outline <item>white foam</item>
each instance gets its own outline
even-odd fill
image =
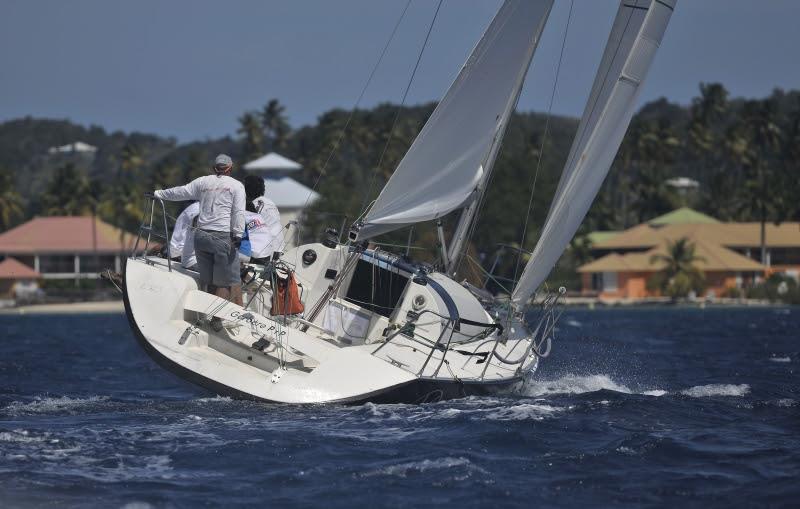
[[[738,397],[746,395],[750,390],[750,386],[747,384],[732,385],[734,384],[708,384],[710,385],[695,386],[680,392],[681,394],[692,397],[708,397],[721,396]]]
[[[74,409],[85,406],[93,405],[107,401],[109,398],[106,396],[92,396],[85,398],[72,398],[64,396],[56,398],[54,397],[37,398],[34,401],[26,403],[18,401],[14,401],[2,409],[2,412],[12,415],[23,414],[32,414],[51,413],[76,410]]]
[[[784,398],[776,401],[775,400],[775,405],[781,407],[793,407],[797,405],[797,401],[793,399],[789,398]]]
[[[26,430],[17,429],[10,432],[0,432],[0,442],[13,443],[38,443],[45,442],[48,438],[45,436],[38,436],[32,435]]]
[[[539,421],[551,416],[556,413],[563,410],[563,408],[542,404],[531,404],[526,403],[522,404],[496,408],[486,412],[485,416],[486,420],[505,421],[535,420]]]
[[[544,381],[536,380],[530,380],[521,389],[522,394],[528,396],[541,396],[553,394],[580,394],[605,390],[629,394],[634,392],[624,385],[617,383],[608,376],[603,374],[583,376],[570,374],[555,380]]]
[[[381,475],[401,477],[406,478],[409,474],[422,473],[439,470],[446,470],[456,468],[462,470],[467,470],[467,478],[472,472],[486,473],[486,471],[471,463],[469,459],[462,457],[445,457],[430,460],[428,459],[392,465],[376,470],[363,473],[361,477],[368,477]]]
[[[566,323],[567,325],[578,328],[582,327],[582,323],[578,321],[573,319],[570,319],[566,321]]]
[[[644,395],[656,397],[660,397],[665,395],[669,393],[668,392],[664,390],[660,390],[656,389],[658,390],[653,390],[643,391],[642,394]]]
[[[769,359],[769,360],[773,362],[782,363],[787,363],[791,362],[791,358],[788,356],[776,357],[778,356],[774,356]]]

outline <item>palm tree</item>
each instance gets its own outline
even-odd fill
[[[261,125],[256,112],[247,112],[239,118],[240,126],[236,132],[241,135],[242,143],[242,156],[244,161],[250,161],[255,159],[263,154],[264,144],[264,137]]]
[[[800,157],[800,97],[789,119],[789,126],[784,141],[782,152],[783,170],[781,174],[780,190],[782,195],[780,216],[786,219],[793,220],[800,219],[800,201],[798,197],[800,193]]]
[[[781,147],[782,137],[781,129],[777,121],[777,106],[771,97],[762,101],[754,100],[745,103],[742,116],[748,127],[751,154],[745,168],[745,182],[741,188],[740,211],[760,221],[760,263],[766,263],[766,222],[771,219],[779,221],[780,202],[782,195],[770,188],[778,179],[774,161]]]
[[[16,191],[11,173],[4,169],[0,168],[0,227],[3,231],[11,227],[15,219],[23,216],[23,201],[21,195]]]
[[[704,273],[694,264],[699,261],[704,261],[704,258],[696,255],[694,244],[684,237],[667,243],[666,252],[652,255],[650,259],[650,264],[664,263],[664,267],[648,280],[648,288],[652,290],[657,289],[674,299],[678,297],[683,297],[693,290],[698,294],[702,291],[704,284]]]
[[[267,143],[267,151],[285,149],[286,142],[291,132],[291,129],[284,113],[286,108],[276,99],[271,99],[264,107],[261,115],[262,124],[264,132],[264,138]]]
[[[633,204],[638,216],[638,222],[642,222],[674,209],[679,203],[679,198],[673,189],[667,186],[665,182],[669,175],[668,170],[675,160],[680,144],[678,137],[674,134],[672,126],[663,121],[644,126],[635,149],[638,160],[638,171],[635,180],[630,188],[633,193]]]
[[[728,108],[727,97],[728,93],[724,86],[718,83],[705,84],[700,83],[700,96],[693,99],[690,109],[690,118],[688,128],[687,148],[690,156],[702,163],[707,163],[710,156],[714,153],[716,145],[716,137],[712,126],[724,115]]]
[[[90,182],[86,175],[77,169],[74,164],[69,163],[56,169],[46,187],[41,199],[42,212],[46,215],[86,215],[92,213],[94,206]]]

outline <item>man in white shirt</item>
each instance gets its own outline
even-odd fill
[[[206,287],[209,292],[242,306],[241,284],[238,255],[237,251],[244,233],[245,224],[244,217],[246,195],[242,183],[230,177],[233,163],[229,156],[221,154],[215,160],[213,175],[200,177],[185,185],[163,190],[155,191],[155,197],[170,201],[180,201],[195,200],[199,201],[199,211],[195,233],[194,244],[201,286]]]
[[[194,238],[195,220],[199,214],[199,202],[194,202],[181,212],[176,221],[170,241],[170,253],[173,257],[180,256],[180,261],[183,267],[194,270],[196,269],[197,260],[194,252]]]
[[[270,258],[275,251],[282,251],[284,246],[284,232],[278,208],[273,202],[264,196],[265,190],[265,184],[263,178],[249,174],[245,179],[245,186],[247,205],[245,214],[251,250],[250,255],[251,259],[261,260]]]

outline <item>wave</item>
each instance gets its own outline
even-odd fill
[[[544,396],[554,394],[580,394],[608,390],[628,394],[634,393],[631,389],[624,385],[616,382],[607,375],[601,374],[584,376],[569,374],[555,380],[528,380],[520,390],[520,394],[525,396],[536,397]]]
[[[614,380],[609,376],[604,374],[586,375],[569,374],[555,380],[528,380],[520,390],[519,395],[530,397],[542,397],[552,395],[574,395],[595,392],[605,390],[625,394],[635,394],[654,397],[660,397],[672,394],[694,397],[712,397],[717,396],[740,397],[749,393],[751,387],[747,384],[713,384],[696,386],[674,392],[661,389],[633,390],[628,386]]]
[[[12,431],[4,431],[0,432],[0,442],[11,443],[29,444],[34,443],[41,443],[48,440],[47,436],[42,436],[32,435],[29,431],[22,429],[16,429]]]
[[[750,386],[747,384],[740,384],[736,385],[732,384],[710,384],[708,385],[696,386],[680,391],[680,394],[692,397],[707,397],[722,396],[739,397],[748,394],[750,390]]]
[[[468,477],[473,473],[486,474],[485,470],[473,464],[469,459],[462,457],[444,457],[435,459],[428,459],[391,465],[375,470],[362,473],[360,477],[387,476],[391,476],[404,478],[410,475],[424,473],[432,471],[445,470],[449,472],[455,470],[459,473],[454,477],[460,481]]]
[[[485,413],[486,420],[503,421],[540,420],[550,417],[559,412],[565,409],[543,404],[521,404],[505,407],[499,407]]]
[[[779,356],[774,356],[769,358],[770,361],[778,363],[787,363],[791,362],[791,358],[789,356],[785,356],[777,357]]]
[[[70,412],[82,407],[91,406],[108,401],[110,397],[104,396],[92,396],[85,398],[72,398],[65,396],[60,397],[49,397],[41,398],[37,397],[34,401],[28,402],[14,401],[9,404],[0,410],[0,412],[10,415],[33,414],[40,414],[64,412]]]

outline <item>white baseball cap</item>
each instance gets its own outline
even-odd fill
[[[232,160],[231,157],[225,154],[220,154],[216,157],[214,165],[216,166],[227,167],[234,165]]]

